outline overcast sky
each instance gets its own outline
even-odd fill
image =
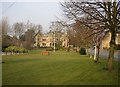
[[[25,2],[12,2],[14,1],[10,2],[2,2],[2,12],[3,12],[2,16],[7,17],[8,17],[9,22],[11,25],[16,22],[22,22],[26,23],[28,20],[32,23],[37,24],[41,24],[43,28],[43,31],[48,31],[50,23],[51,22],[56,20],[58,19],[54,16],[60,17],[58,16],[62,16],[62,10],[59,8],[61,8],[59,2],[59,0],[55,1],[56,0],[52,0],[51,2],[46,1],[46,0],[43,2],[44,1],[37,2],[33,2],[34,1],[32,0],[32,2],[28,2],[29,1]]]

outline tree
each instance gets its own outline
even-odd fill
[[[91,30],[87,27],[78,21],[77,20],[73,27],[73,30],[77,33],[75,34],[76,36],[77,41],[78,39],[77,43],[78,41],[78,46],[81,48],[86,48],[87,54],[88,56],[88,50],[91,45],[92,45],[94,38],[93,36],[92,36],[88,38],[89,37],[85,38],[85,37],[90,35],[91,34]],[[86,32],[87,32],[87,33],[86,34]]]
[[[7,47],[12,45],[12,37],[8,35],[3,35],[2,38],[2,49],[4,52],[5,47],[6,49]]]
[[[11,42],[12,40],[12,44],[11,45],[15,46],[19,46],[19,39],[15,36],[13,36]]]
[[[2,46],[2,50],[4,50],[4,48],[5,48],[12,44],[11,39],[11,38],[8,34],[10,28],[7,17],[3,17],[1,21],[0,22],[0,31],[2,31],[1,35],[0,36],[1,39],[2,37],[1,42]]]
[[[68,1],[70,2],[65,2],[62,4],[61,4],[63,8],[63,10],[65,14],[69,19],[74,20],[78,20],[83,24],[88,27],[93,31],[97,31],[95,32],[94,32],[90,35],[96,35],[94,34],[100,35],[104,33],[104,36],[106,32],[110,32],[111,34],[110,46],[109,50],[108,63],[108,68],[110,72],[113,68],[114,51],[116,35],[117,33],[120,29],[120,1],[118,0],[109,0],[109,2],[107,2],[96,0],[99,2],[94,1],[93,3],[93,1],[85,2],[76,2],[73,0]]]
[[[7,35],[9,28],[10,28],[7,17],[4,17],[2,20],[1,24],[2,28],[1,26],[2,30],[1,28],[2,32],[2,35]]]
[[[31,29],[32,29],[36,32],[35,33],[39,32],[42,33],[42,25],[38,24],[36,25],[32,23],[28,20],[26,24],[25,23],[25,28],[26,30]]]
[[[0,52],[2,49],[2,22],[0,20]]]
[[[25,41],[25,34],[24,34],[20,36],[19,40],[21,41]]]
[[[25,39],[26,43],[25,48],[28,49],[32,49],[34,42],[34,37],[33,37],[35,33],[35,31],[31,29],[28,29],[25,33]]]
[[[25,24],[21,23],[18,22],[14,24],[13,27],[15,34],[15,36],[19,39],[22,34],[23,34],[25,30],[24,29],[24,25]]]
[[[75,46],[77,46],[78,45],[77,40],[75,33],[76,32],[72,29],[69,29],[68,32],[69,44]]]
[[[36,25],[35,28],[35,33],[38,32],[42,34],[42,27],[39,23],[39,25]]]
[[[2,37],[2,21],[0,21],[0,37]]]
[[[25,42],[25,48],[30,49],[34,48],[33,47],[34,41],[34,37],[35,33],[43,34],[42,33],[42,27],[39,23],[39,25],[34,25],[36,24],[31,23],[28,21],[26,25],[25,25],[27,30],[24,35],[21,36],[21,40]]]
[[[61,42],[60,39],[62,35],[64,30],[64,26],[62,25],[60,21],[53,21],[55,22],[51,22],[50,28],[50,32],[53,34],[54,40],[54,44],[53,44],[54,46],[54,52],[56,48],[55,47],[60,47]]]

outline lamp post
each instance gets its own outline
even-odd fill
[[[55,51],[55,30],[54,32],[54,53]]]

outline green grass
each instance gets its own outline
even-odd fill
[[[41,55],[39,50],[33,50],[33,51],[27,54],[15,55],[3,56],[3,61],[6,63],[3,63],[3,85],[117,85],[118,83],[118,67],[117,62],[114,62],[115,69],[111,72],[111,73],[106,70],[104,70],[102,69],[106,66],[107,62],[106,60],[100,59],[101,62],[99,64],[95,64],[92,59],[88,58],[90,57],[80,55],[77,53],[61,51],[55,52],[56,53],[51,52],[51,55],[47,56],[43,56]]]

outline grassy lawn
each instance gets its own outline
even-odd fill
[[[3,61],[6,63],[3,63],[3,85],[117,85],[118,83],[118,63],[116,62],[114,62],[115,68],[110,74],[107,70],[103,70],[103,69],[106,65],[107,60],[101,59],[99,60],[102,61],[98,64],[94,64],[93,60],[86,56],[79,55],[78,53],[61,51],[55,52],[56,53],[51,52],[51,55],[47,56],[43,56],[41,55],[39,50],[33,50],[33,51],[27,54],[15,55],[3,56]]]

